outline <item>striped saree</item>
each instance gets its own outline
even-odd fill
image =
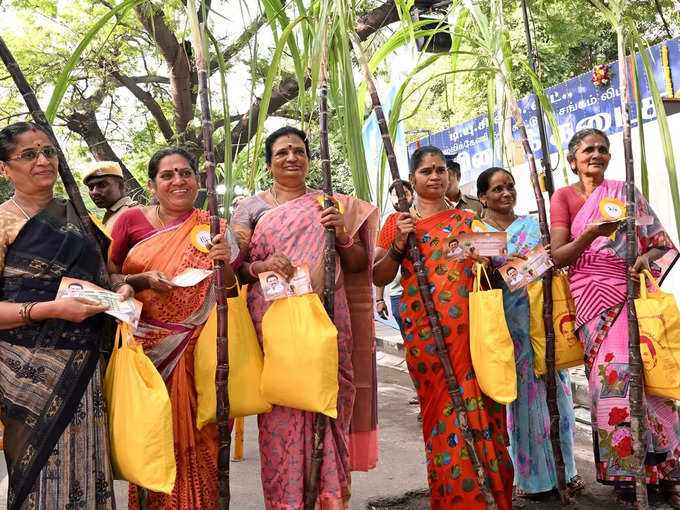
[[[605,484],[627,485],[634,481],[632,470],[632,443],[630,433],[628,337],[626,295],[625,226],[615,232],[613,239],[598,237],[569,268],[570,289],[576,306],[576,320],[577,334],[584,347],[586,373],[589,383],[594,452],[598,481]],[[643,425],[647,454],[645,459],[647,484],[655,485],[663,482],[680,483],[680,421],[678,415],[678,403],[667,398],[645,395],[643,399],[647,424]],[[651,265],[659,282],[678,256],[668,235],[642,195],[636,189],[638,218],[645,217],[651,220],[650,224],[637,226],[637,248],[640,255],[655,247],[669,250],[663,261]],[[594,221],[602,217],[599,205],[604,198],[615,198],[625,203],[625,182],[604,180],[583,205],[572,222],[570,235],[574,240]]]

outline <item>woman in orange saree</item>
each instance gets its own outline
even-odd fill
[[[419,397],[426,454],[431,508],[435,510],[461,508],[468,510],[483,510],[487,508],[480,492],[475,474],[463,441],[456,414],[453,408],[429,325],[425,308],[420,296],[412,262],[404,256],[407,234],[414,232],[423,257],[431,292],[441,323],[450,361],[460,388],[468,419],[474,435],[476,449],[485,468],[492,492],[499,510],[510,510],[514,471],[507,449],[508,441],[504,406],[494,402],[482,393],[472,367],[469,343],[469,321],[468,292],[472,284],[472,259],[458,252],[447,253],[446,247],[460,234],[471,231],[473,214],[452,208],[445,200],[448,178],[444,156],[438,148],[427,146],[416,150],[412,156],[410,179],[419,199],[409,213],[395,213],[388,217],[379,236],[373,282],[378,285],[389,283],[401,265],[403,294],[399,309],[406,332],[405,345],[408,370]]]
[[[136,289],[136,298],[143,302],[142,315],[135,336],[166,382],[172,406],[174,441],[178,476],[171,495],[149,492],[149,508],[161,510],[211,510],[217,507],[217,436],[215,424],[208,424],[199,431],[196,426],[197,398],[194,382],[194,347],[203,326],[216,302],[215,291],[211,276],[190,287],[178,287],[169,281],[187,268],[212,269],[212,261],[218,259],[225,261],[225,286],[234,290],[236,285],[231,265],[238,265],[240,258],[236,239],[222,220],[222,234],[203,244],[197,231],[209,229],[209,213],[192,208],[198,187],[195,159],[182,148],[161,149],[149,162],[149,176],[152,189],[160,205],[132,209],[122,214],[113,229],[114,246],[112,256],[115,272],[123,273],[125,281]],[[137,487],[130,483],[129,508],[139,508]]]

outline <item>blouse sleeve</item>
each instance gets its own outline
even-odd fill
[[[392,213],[386,220],[380,232],[377,245],[385,250],[389,249],[390,246],[396,237],[396,221],[399,213]]]
[[[128,252],[131,248],[130,243],[129,228],[131,216],[130,212],[135,211],[133,210],[123,212],[115,223],[111,232],[112,246],[110,260],[121,269]]]
[[[561,188],[556,190],[552,197],[550,204],[550,220],[551,228],[557,227],[561,227],[569,229],[571,226],[568,198],[565,190],[568,188]]]
[[[252,197],[250,197],[242,200],[238,203],[232,215],[231,220],[231,224],[246,228],[252,230],[254,229],[254,223],[251,217],[249,204]]]

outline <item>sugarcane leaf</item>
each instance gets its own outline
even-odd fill
[[[645,45],[636,30],[631,35],[640,54],[653,102],[655,107],[660,136],[662,144],[670,187],[671,196],[673,203],[676,226],[680,238],[680,194],[678,191],[678,181],[672,142],[668,122],[659,88],[656,82],[651,64]]]
[[[112,17],[125,14],[131,8],[146,1],[144,0],[125,0],[117,5],[100,18],[92,25],[69,58],[55,83],[53,92],[45,113],[47,120],[53,124],[57,112],[69,84],[70,75],[80,60],[81,56],[87,47],[92,43],[99,32],[109,21]]]
[[[542,108],[551,130],[554,144],[557,148],[562,166],[565,185],[568,184],[568,177],[566,167],[566,160],[561,139],[558,122],[551,103],[540,80],[535,72],[527,62],[521,60],[520,64],[530,78],[536,96]]]
[[[265,81],[264,88],[260,102],[260,107],[254,146],[254,155],[251,167],[251,172],[249,178],[249,187],[252,189],[254,177],[257,165],[257,159],[261,149],[262,137],[262,133],[264,126],[264,122],[267,115],[273,89],[273,83],[275,78],[279,73],[283,49],[294,28],[306,18],[303,15],[290,22],[282,32],[272,57]]]
[[[491,154],[495,156],[495,123],[494,123],[496,104],[496,78],[494,74],[491,74],[487,81],[487,111],[488,133],[491,146]]]
[[[649,200],[649,185],[645,143],[644,124],[642,117],[642,99],[640,91],[640,86],[639,71],[637,61],[635,57],[635,43],[629,40],[629,54],[634,56],[631,58],[633,79],[635,84],[634,91],[634,97],[636,105],[640,146],[641,187],[641,190],[646,199]]]

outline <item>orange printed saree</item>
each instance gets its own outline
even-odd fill
[[[150,508],[168,510],[180,509],[211,510],[217,507],[217,437],[215,424],[209,424],[199,431],[196,427],[197,397],[194,382],[194,346],[216,300],[211,276],[192,287],[174,288],[169,294],[146,289],[135,296],[143,302],[142,316],[135,337],[165,380],[172,406],[175,453],[177,465],[177,480],[172,494],[149,493]],[[209,215],[206,211],[193,210],[185,216],[158,230],[151,228],[144,237],[129,250],[123,264],[123,274],[134,274],[152,270],[162,270],[170,279],[187,268],[213,268],[208,254],[200,251],[192,244],[190,232],[196,225],[209,223]],[[131,484],[129,492],[129,508],[138,508],[137,488]],[[233,236],[229,236],[232,248],[232,262],[239,254]],[[123,215],[120,221],[143,215]],[[222,222],[222,231],[227,228]]]
[[[507,450],[508,440],[506,428],[505,407],[482,394],[472,367],[469,343],[469,315],[468,292],[472,284],[471,259],[446,258],[444,247],[448,245],[447,240],[470,230],[473,214],[455,209],[441,212],[416,223],[416,238],[423,257],[431,292],[441,323],[450,360],[461,391],[469,422],[474,434],[477,450],[485,468],[499,510],[511,510],[513,467]],[[406,330],[405,345],[407,366],[420,401],[423,433],[426,455],[431,508],[435,510],[446,509],[485,510],[486,506],[478,487],[477,479],[464,444],[456,413],[451,402],[423,302],[420,296],[412,262],[404,258],[401,268],[403,293],[399,309]],[[387,218],[377,245],[387,250],[396,236],[397,213]]]

